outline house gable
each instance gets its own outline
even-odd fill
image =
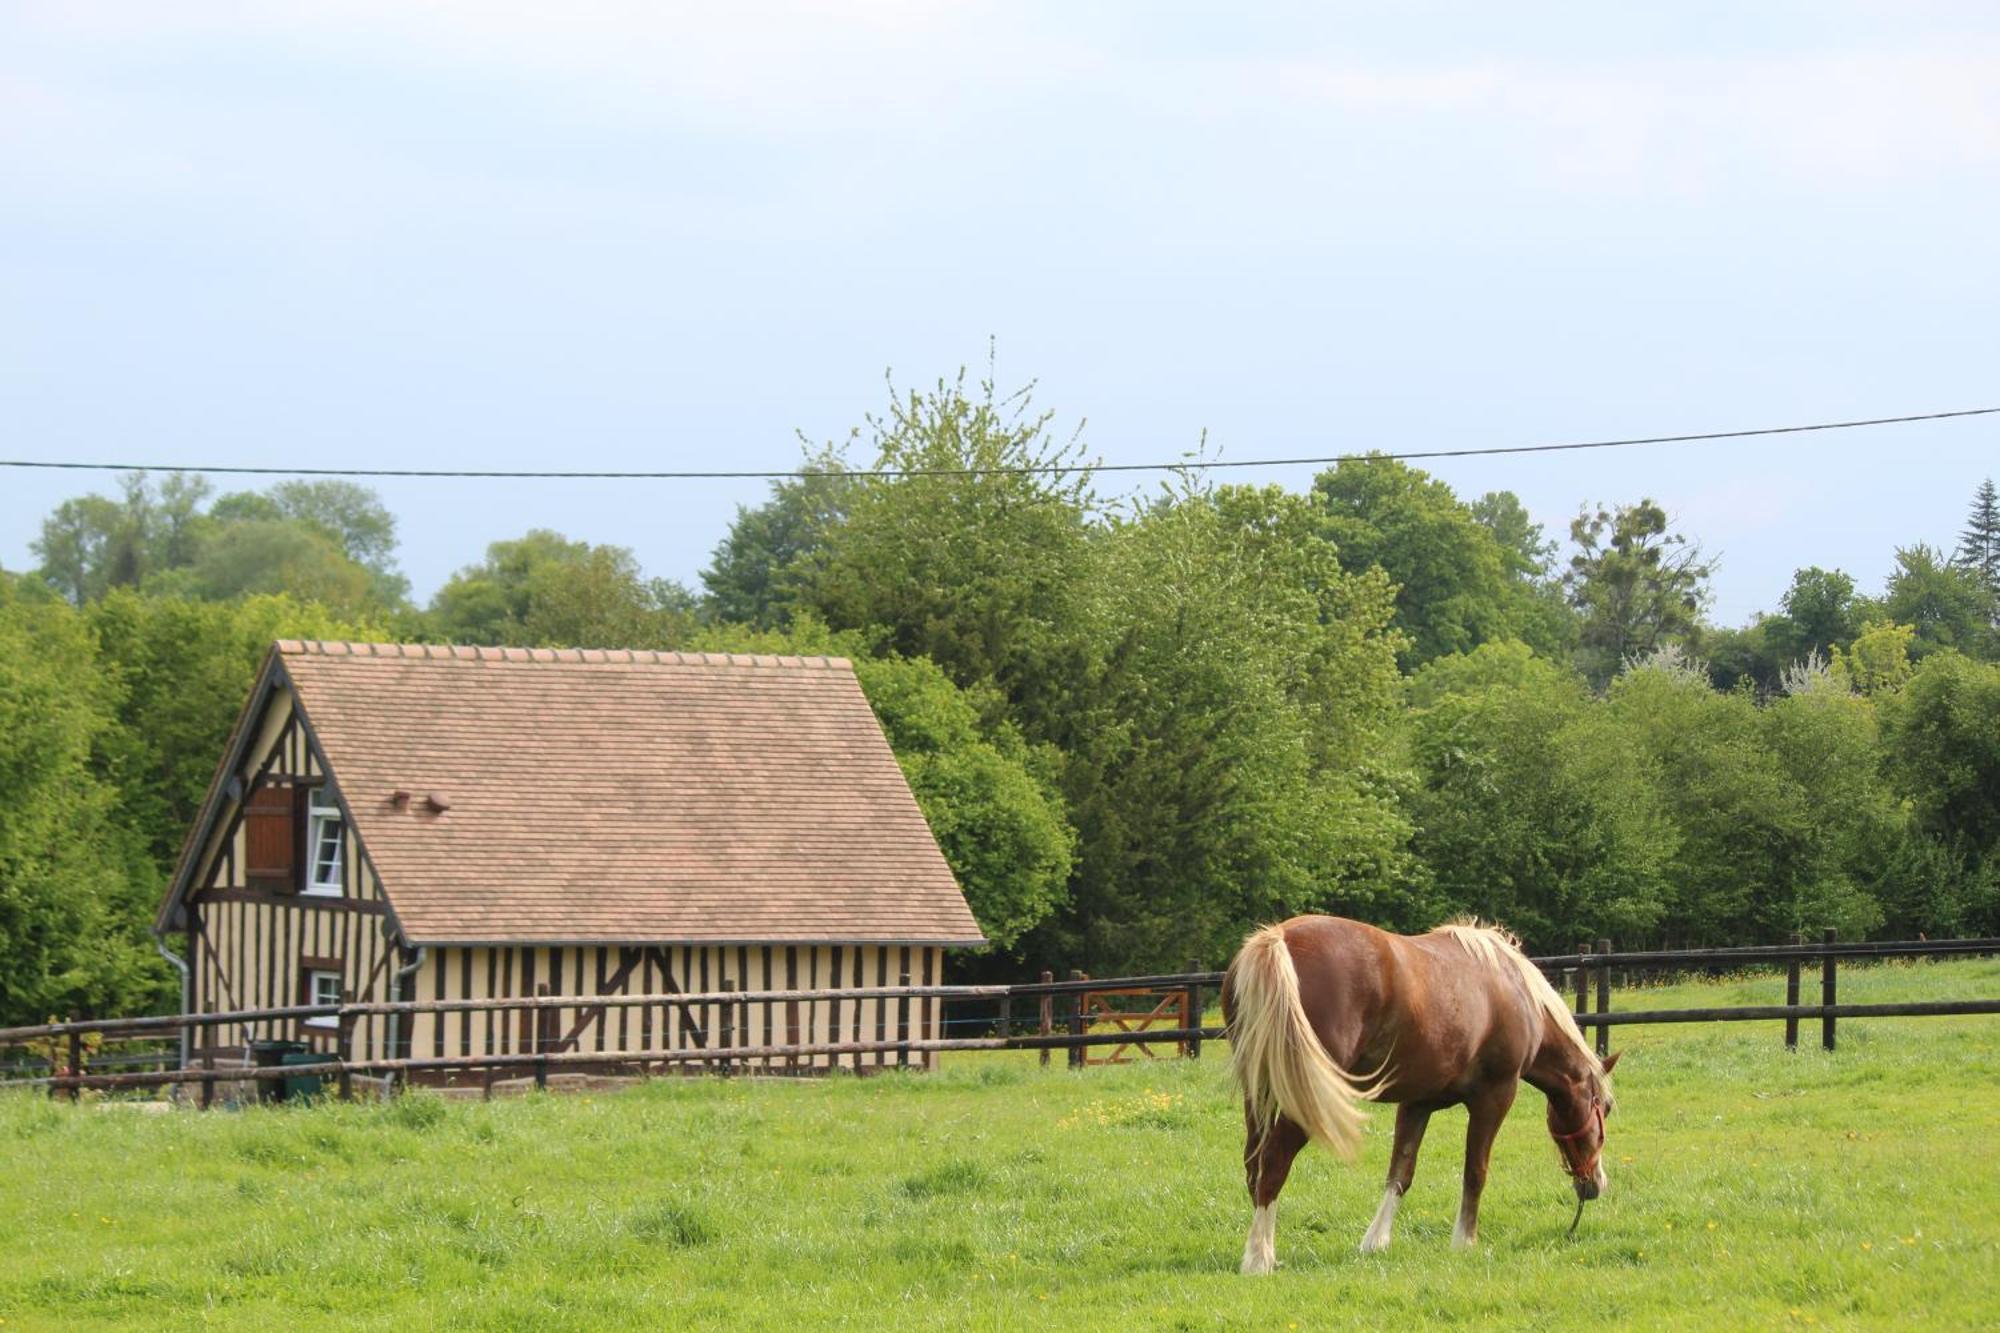
[[[284,642],[277,647],[308,734],[322,749],[410,944],[881,943],[953,946],[985,942],[848,663],[844,659]]]

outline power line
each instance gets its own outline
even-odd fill
[[[0,467],[76,471],[164,471],[208,474],[388,478],[628,480],[788,480],[803,477],[835,477],[861,479],[1209,470],[1322,465],[1371,460],[1416,460],[1544,453],[1686,443],[1852,429],[2000,414],[2000,406],[1864,419],[1699,433],[1491,447],[1230,460],[1219,459],[1117,464],[1056,464],[955,468],[736,470],[560,470],[412,469],[125,463],[0,459]]]

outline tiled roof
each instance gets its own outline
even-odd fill
[[[496,941],[977,941],[980,932],[845,659],[610,651],[437,647],[282,641],[276,649],[401,925],[412,943]]]

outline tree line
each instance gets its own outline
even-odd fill
[[[395,520],[370,490],[346,482],[300,481],[218,496],[200,477],[127,475],[118,494],[68,500],[43,523],[37,568],[0,577],[0,1022],[169,1003],[172,991],[146,930],[263,650],[276,637],[838,653],[854,658],[863,687],[993,947],[968,970],[1006,977],[1046,965],[1110,973],[1220,963],[1250,924],[1313,909],[1413,930],[1462,912],[1505,921],[1539,949],[1607,935],[1625,945],[1749,943],[1833,925],[1847,935],[2000,932],[2000,511],[1986,481],[1950,551],[1913,543],[1875,596],[1838,570],[1801,568],[1775,610],[1735,629],[1708,621],[1710,559],[1651,499],[1583,508],[1560,543],[1504,491],[1465,500],[1424,471],[1379,456],[1342,461],[1306,490],[1208,483],[1192,468],[1136,501],[1099,498],[1082,444],[1029,399],[960,377],[907,392],[736,517],[696,589],[647,576],[629,551],[539,530],[496,543],[419,607],[395,565]]]

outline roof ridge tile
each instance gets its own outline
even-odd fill
[[[851,671],[854,663],[846,656],[665,650],[601,647],[571,647],[563,648],[427,643],[390,643],[344,640],[276,639],[271,647],[282,657],[376,657],[416,661],[529,663],[596,666],[603,665],[713,666]]]

